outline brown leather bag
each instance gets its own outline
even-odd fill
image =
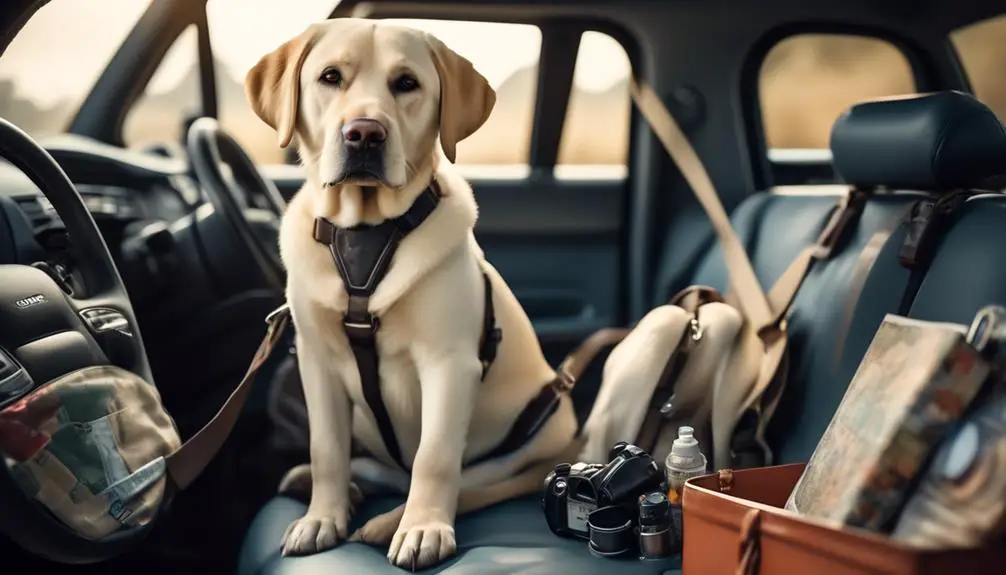
[[[866,531],[834,528],[787,512],[782,508],[804,469],[804,463],[733,471],[725,470],[718,473],[688,480],[684,489],[683,510],[684,531],[682,568],[684,575],[786,575],[800,573],[824,575],[991,573],[1001,572],[1006,564],[1006,546],[981,549],[953,549],[937,550],[914,548]]]

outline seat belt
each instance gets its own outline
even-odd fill
[[[816,242],[803,250],[778,279],[767,295],[761,287],[746,252],[729,219],[709,176],[697,154],[664,104],[652,89],[635,78],[631,82],[630,93],[637,108],[658,138],[668,155],[676,164],[710,219],[724,251],[724,258],[733,292],[746,319],[756,325],[759,331],[780,325],[804,279],[815,261],[828,258],[850,223],[857,219],[865,203],[866,194],[853,189],[844,195]],[[601,349],[621,341],[629,330],[611,328],[598,331],[587,339],[564,360],[563,369],[574,379],[578,378]],[[765,371],[775,371],[769,365]]]
[[[857,220],[865,205],[868,193],[851,188],[843,195],[815,243],[801,251],[763,298],[759,296],[761,289],[747,255],[720,202],[712,183],[699,158],[676,122],[657,95],[648,87],[634,79],[630,91],[634,103],[658,138],[669,157],[676,163],[713,223],[715,231],[721,242],[733,292],[737,294],[742,312],[746,312],[744,305],[745,298],[750,299],[745,289],[738,290],[738,286],[755,286],[755,303],[747,303],[756,309],[765,310],[763,317],[769,318],[762,326],[780,323],[789,309],[804,279],[815,261],[828,259],[850,225]],[[560,367],[571,379],[578,380],[589,365],[601,350],[619,343],[631,331],[626,328],[605,328],[593,333],[566,357]]]
[[[752,409],[766,416],[757,418],[756,441],[769,453],[764,437],[765,428],[778,403],[780,393],[775,393],[765,401],[766,393],[775,381],[774,389],[781,390],[783,384],[777,377],[784,362],[788,346],[786,316],[804,279],[815,261],[829,257],[850,223],[856,220],[864,207],[867,194],[855,189],[845,194],[815,243],[802,250],[767,294],[760,285],[750,260],[725,211],[713,184],[698,155],[660,98],[649,86],[634,78],[630,83],[630,93],[637,108],[646,120],[669,156],[676,164],[710,219],[722,246],[732,294],[727,301],[735,300],[746,324],[739,337],[737,353],[746,363],[742,373],[754,373],[753,385],[735,400],[741,412],[734,415],[734,420],[739,426],[742,415]],[[761,353],[756,353],[760,341]]]
[[[744,248],[732,225],[709,176],[696,152],[657,94],[648,86],[633,77],[630,86],[630,93],[636,106],[684,177],[709,218],[721,243],[732,291],[737,295],[744,317],[760,329],[771,324],[776,316],[769,299],[759,282]]]

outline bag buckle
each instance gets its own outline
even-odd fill
[[[575,386],[576,380],[566,369],[564,364],[561,364],[555,373],[555,377],[552,382],[553,391],[558,395],[568,394]]]
[[[689,322],[690,337],[692,342],[697,343],[701,341],[703,337],[703,330],[701,325],[698,319],[697,314],[693,314]]]

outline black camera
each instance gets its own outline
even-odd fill
[[[624,507],[635,517],[640,495],[661,489],[665,483],[664,475],[655,461],[648,453],[636,446],[621,441],[611,449],[608,464],[566,463],[559,464],[545,477],[542,506],[549,528],[557,535],[589,540],[588,515],[597,509],[611,506]]]

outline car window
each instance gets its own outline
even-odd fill
[[[604,177],[625,177],[629,146],[630,108],[629,77],[631,73],[631,64],[623,47],[612,36],[588,30],[582,35],[575,65],[574,78],[558,153],[556,171],[557,176],[583,177],[593,175]]]
[[[514,24],[416,19],[392,19],[385,22],[412,27],[432,33],[473,63],[497,91],[497,104],[486,124],[457,147],[457,163],[478,168],[487,167],[500,176],[515,175],[527,167],[541,42],[540,30],[535,26]],[[275,132],[254,115],[245,99],[242,86],[245,75],[261,56],[302,31],[310,21],[323,19],[327,14],[305,19],[287,27],[278,34],[275,29],[265,33],[273,13],[235,21],[230,14],[216,13],[226,1],[236,2],[240,0],[209,0],[208,11],[211,39],[216,60],[220,118],[222,127],[234,136],[256,162],[266,164],[282,163],[287,154],[278,147]],[[302,6],[298,3],[296,10],[306,12],[306,4],[319,4],[313,0]],[[330,11],[333,5],[329,1],[323,8]]]
[[[142,0],[53,0],[35,13],[6,49],[0,59],[0,115],[35,137],[63,133],[84,99],[121,44],[151,2]]]
[[[247,103],[243,86],[246,73],[264,55],[305,30],[311,23],[326,19],[337,4],[337,0],[208,0],[207,9],[208,26],[214,61],[220,126],[240,143],[257,164],[282,164],[287,156],[286,152],[278,146],[276,133],[256,116]]]
[[[136,147],[173,142],[180,144],[184,141],[183,130],[187,119],[201,114],[201,88],[198,66],[198,31],[195,25],[191,25],[180,34],[159,64],[157,69],[146,86],[143,93],[126,115],[123,126],[123,140],[128,147]]]
[[[951,40],[971,84],[975,96],[991,108],[1001,120],[1006,120],[1006,44],[1002,39],[1006,37],[1006,14],[959,29],[951,34]]]
[[[759,80],[759,96],[764,134],[767,149],[815,149],[828,148],[831,128],[835,120],[852,105],[863,100],[907,94],[915,91],[914,78],[910,64],[902,52],[889,42],[873,37],[830,34],[804,34],[789,37],[775,45],[768,53],[762,65]]]

